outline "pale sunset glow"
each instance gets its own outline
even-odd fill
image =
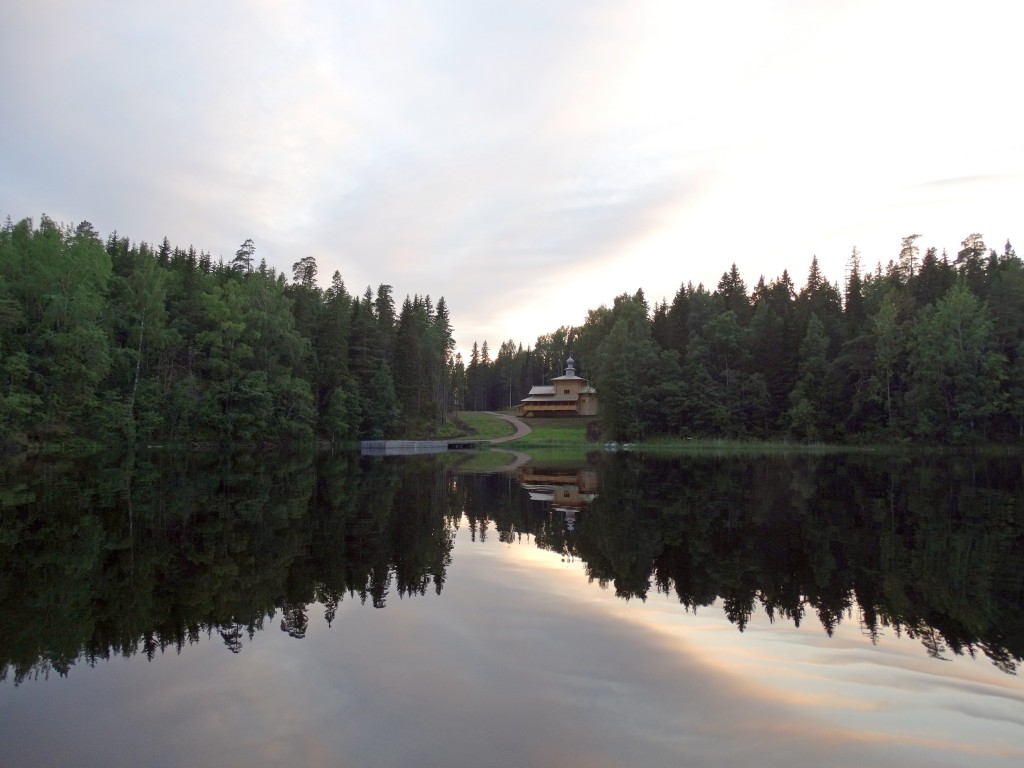
[[[625,601],[587,581],[583,562],[565,563],[557,552],[541,550],[526,540],[516,546],[489,542],[470,549],[475,557],[501,553],[490,560],[496,582],[519,585],[565,596],[581,613],[613,616],[617,625],[635,628],[648,657],[691,696],[703,676],[713,677],[717,695],[708,707],[741,701],[757,716],[741,725],[730,719],[730,725],[767,743],[785,743],[791,738],[816,741],[807,749],[842,750],[857,744],[871,744],[890,752],[907,749],[910,761],[933,759],[945,751],[952,760],[969,760],[973,755],[1010,760],[1024,759],[1024,748],[1014,740],[1024,697],[1013,679],[991,666],[951,654],[943,665],[928,657],[919,641],[884,631],[875,646],[863,632],[855,613],[846,618],[829,638],[813,613],[805,616],[799,628],[783,617],[772,624],[759,608],[742,634],[726,617],[720,602],[688,613],[672,596],[651,592],[646,601]],[[968,696],[980,697],[970,712],[954,703]],[[909,710],[914,714],[894,721],[892,712]]]

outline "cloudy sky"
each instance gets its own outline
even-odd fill
[[[587,310],[642,287],[650,300],[671,299],[682,282],[714,284],[734,261],[749,286],[789,269],[799,287],[815,254],[829,279],[841,282],[853,246],[867,269],[897,256],[902,235],[921,233],[919,244],[955,252],[966,235],[979,231],[993,248],[1023,237],[1024,157],[1021,36],[1024,8],[1004,0],[949,4],[926,2],[608,0],[174,0],[24,0],[8,4],[0,18],[0,216],[90,220],[104,236],[114,230],[133,239],[195,247],[229,259],[247,237],[271,266],[288,273],[302,256],[315,256],[325,285],[338,269],[353,293],[388,282],[399,300],[414,292],[448,300],[460,350],[477,340],[534,342],[538,334],[583,321]]]

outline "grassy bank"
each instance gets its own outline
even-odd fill
[[[499,467],[509,462],[509,454],[501,449],[511,450],[528,454],[534,462],[543,463],[571,462],[577,463],[585,459],[588,452],[600,449],[600,444],[586,441],[587,426],[593,420],[566,418],[528,418],[522,420],[530,426],[532,431],[524,437],[478,453],[483,455],[473,457],[466,466],[473,471],[485,471],[491,467]],[[475,440],[487,440],[506,436],[515,432],[509,422],[485,412],[460,412],[456,419],[464,427],[464,436]],[[515,411],[505,410],[506,414],[513,415]]]
[[[588,450],[593,450],[601,447],[598,441],[588,442],[587,437],[588,426],[593,420],[585,418],[528,418],[523,420],[531,427],[532,432],[514,442],[517,450],[526,450],[530,448],[571,447]]]
[[[629,449],[650,454],[702,454],[707,455],[778,454],[836,454],[925,455],[961,455],[966,453],[990,455],[1021,454],[1021,447],[1002,444],[942,445],[905,442],[849,444],[814,442],[810,443],[782,440],[698,439],[689,439],[674,437],[660,437],[631,445]]]
[[[578,463],[586,460],[587,454],[601,449],[602,445],[599,441],[587,440],[588,428],[594,420],[587,418],[526,418],[522,420],[531,427],[531,432],[523,437],[506,444],[507,447],[530,455],[535,464],[556,464],[561,462]]]
[[[473,411],[461,411],[452,418],[455,424],[460,427],[460,436],[481,440],[488,440],[508,436],[514,432],[513,426],[508,422],[485,412]]]
[[[631,450],[656,453],[714,452],[727,453],[765,452],[772,453],[788,452],[813,453],[901,450],[908,446],[847,446],[823,443],[805,443],[777,440],[773,441],[726,439],[691,439],[676,437],[658,436],[645,441],[639,441],[628,445]],[[508,448],[529,453],[561,451],[566,454],[604,450],[606,441],[593,435],[599,434],[595,420],[590,418],[558,418],[532,417],[521,419],[532,428],[529,434],[508,444]],[[503,420],[482,412],[468,412],[464,420],[479,431],[471,437],[485,439],[511,434],[512,428]],[[511,416],[514,411],[503,411]]]
[[[846,446],[837,444],[727,439],[693,439],[660,437],[631,445],[631,449],[651,453],[664,453],[668,454],[691,453],[712,454],[793,453],[807,454],[812,453],[856,453],[899,450],[891,446]]]
[[[923,446],[904,443],[890,444],[848,445],[821,443],[805,443],[782,440],[759,440],[688,438],[660,436],[631,444],[628,450],[657,455],[699,454],[704,455],[806,454],[907,453],[944,453],[966,450],[963,446]],[[603,440],[593,438],[595,421],[588,418],[524,418],[533,431],[519,439],[505,444],[506,448],[529,454],[538,463],[581,460],[589,453],[606,449]],[[486,440],[511,434],[513,430],[508,422],[484,412],[462,412],[458,417],[467,429],[466,435],[474,439]],[[1016,447],[1001,446],[973,446],[967,449],[976,452],[1006,453],[1020,451]],[[511,416],[514,411],[503,411]]]

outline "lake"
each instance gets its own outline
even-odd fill
[[[508,473],[467,473],[452,464],[465,456],[369,457],[351,455],[156,454],[83,460],[13,457],[0,466],[0,760],[3,766],[637,766],[1020,766],[1024,759],[1024,466],[1019,456],[816,454],[650,456],[599,453],[580,463],[529,464]]]

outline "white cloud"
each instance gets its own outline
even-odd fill
[[[894,256],[903,233],[922,232],[922,244],[955,249],[967,232],[980,231],[997,247],[1014,233],[1015,202],[1024,199],[1024,161],[1014,33],[1024,12],[1002,2],[980,2],[952,11],[919,2],[870,3],[758,2],[722,5],[682,2],[456,3],[258,2],[148,4],[44,1],[7,9],[0,33],[1,97],[8,109],[1,127],[0,208],[15,217],[48,214],[153,241],[163,237],[229,256],[241,241],[252,236],[260,256],[287,273],[294,260],[314,254],[325,280],[338,268],[353,291],[387,281],[400,297],[413,292],[447,297],[460,346],[512,338],[531,344],[537,335],[583,319],[585,310],[642,286],[652,300],[671,295],[686,280],[710,284],[734,261],[749,284],[788,268],[799,282],[815,253],[829,276],[839,281],[853,245],[868,265]]]

